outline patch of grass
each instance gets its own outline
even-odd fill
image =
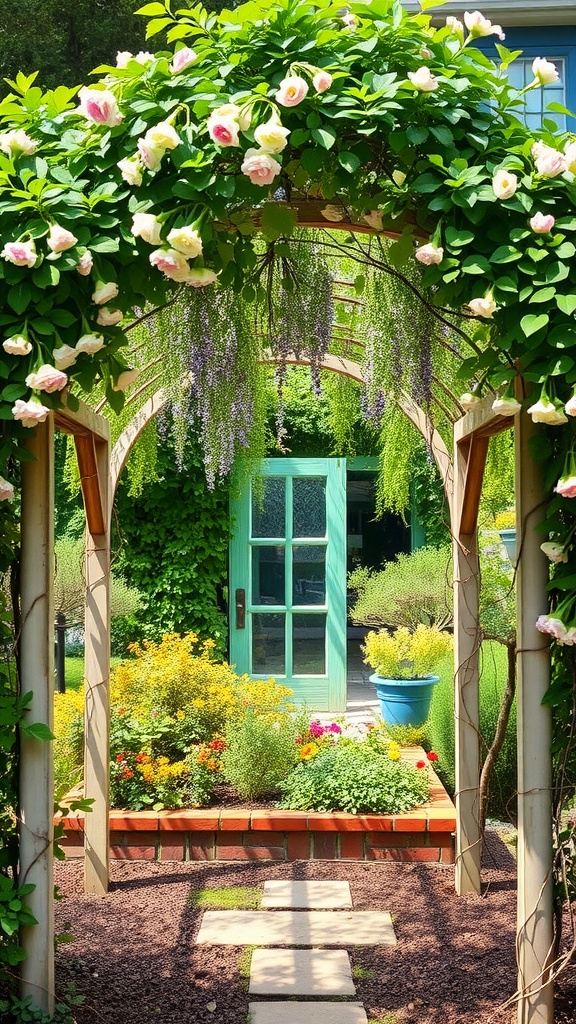
[[[260,888],[240,887],[223,887],[218,889],[206,888],[200,889],[192,893],[190,897],[190,902],[193,907],[204,909],[260,909],[262,894]]]
[[[84,680],[84,657],[66,657],[65,662],[65,684],[67,689],[72,690],[76,690],[81,688]],[[111,667],[115,667],[122,659],[116,656],[111,656]]]
[[[244,991],[248,990],[249,981],[253,951],[258,947],[252,945],[244,947],[238,958],[238,969],[242,982],[242,987]]]
[[[370,979],[374,978],[375,974],[374,970],[365,968],[360,965],[353,965],[351,971],[353,979],[359,980]]]
[[[399,1018],[395,1013],[391,1012],[384,1015],[373,1018],[369,1018],[367,1024],[399,1024]]]

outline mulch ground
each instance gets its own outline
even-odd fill
[[[515,863],[506,845],[493,833],[487,840],[484,895],[458,898],[454,893],[453,868],[427,864],[302,862],[260,866],[256,864],[113,862],[111,891],[104,897],[82,895],[82,864],[73,861],[56,865],[56,879],[65,897],[57,906],[57,928],[69,922],[76,941],[58,948],[57,975],[59,986],[73,980],[87,1002],[74,1013],[79,1024],[200,1024],[247,1024],[248,1001],[246,969],[242,967],[242,947],[194,946],[202,912],[191,907],[190,896],[196,889],[230,886],[262,886],[266,879],[333,879],[350,881],[355,910],[386,909],[393,915],[399,946],[348,949],[356,974],[357,998],[364,1004],[369,1020],[390,1024],[508,1024],[516,1019],[516,1007],[502,1005],[515,991]],[[557,989],[556,1024],[573,1024],[576,1017],[576,966],[565,973]]]

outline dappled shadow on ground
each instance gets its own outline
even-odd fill
[[[371,1019],[394,1013],[395,1024],[499,1024],[515,1020],[515,1008],[495,1012],[515,988],[515,889],[513,857],[498,837],[491,835],[485,858],[484,895],[459,898],[454,893],[453,868],[430,864],[299,862],[293,864],[113,863],[111,893],[100,898],[82,895],[82,865],[72,862],[57,866],[57,879],[67,897],[56,906],[60,926],[68,920],[76,937],[74,944],[62,947],[57,956],[59,982],[72,978],[87,998],[85,1007],[76,1012],[78,1024],[153,1024],[187,1024],[216,1019],[224,1024],[245,1024],[248,1007],[247,980],[241,973],[242,947],[194,945],[202,912],[193,908],[190,898],[194,889],[230,886],[262,886],[266,879],[321,879],[350,880],[355,910],[387,910],[393,914],[399,946],[348,949],[357,975],[357,994]],[[559,1024],[573,1019],[561,1014]]]

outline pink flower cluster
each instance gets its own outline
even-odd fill
[[[313,721],[310,725],[309,730],[310,736],[315,739],[332,734],[333,735],[337,735],[341,734],[342,730],[341,726],[334,722],[327,725],[323,725],[318,721]]]

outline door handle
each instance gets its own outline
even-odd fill
[[[245,613],[246,609],[245,590],[246,589],[240,588],[235,591],[236,622],[236,629],[245,629]]]

